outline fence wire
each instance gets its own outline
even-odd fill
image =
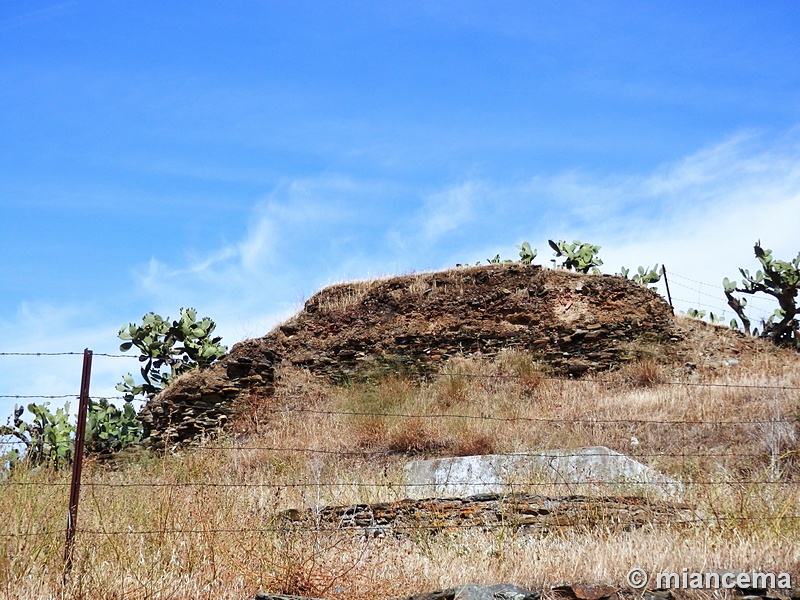
[[[483,414],[431,413],[354,411],[291,407],[266,409],[263,414],[278,415],[310,414],[322,417],[347,418],[360,417],[398,419],[460,420],[551,425],[622,426],[655,426],[671,428],[704,426],[721,427],[740,425],[774,426],[792,421],[796,415],[784,415],[769,419],[723,420],[666,420],[629,418],[609,419],[587,418],[570,420],[529,417],[505,417]],[[437,484],[408,482],[397,483],[332,480],[275,482],[241,481],[154,481],[108,482],[89,479],[81,484],[93,494],[116,490],[166,490],[259,490],[279,493],[283,490],[388,490],[395,494],[404,489],[427,489]],[[78,527],[78,534],[92,537],[170,535],[242,535],[299,532],[296,524],[274,524],[257,527],[162,527],[150,529]],[[276,454],[321,455],[345,458],[372,458],[398,455],[388,449],[356,450],[268,445],[209,444],[183,448],[186,453],[243,453],[256,451]],[[718,488],[723,495],[727,490],[757,487],[797,493],[798,480],[767,476],[766,472],[760,476],[740,474],[721,479],[699,477],[677,482],[683,488]],[[764,522],[786,523],[800,521],[800,515],[790,510],[780,510],[755,516],[726,514],[721,517],[713,514],[689,519],[655,516],[647,521],[652,525],[708,525],[716,520],[728,523]],[[588,485],[610,486],[619,485],[619,480],[562,478],[555,480],[506,483],[454,479],[446,482],[447,486],[498,487],[511,493],[520,489],[578,488]],[[710,460],[733,459],[751,462],[764,458],[764,453],[714,451],[650,452],[634,451],[626,456],[635,460],[656,459]],[[615,385],[598,379],[572,379],[542,375],[482,374],[449,372],[427,373],[416,374],[424,380],[440,377],[475,379],[531,379],[562,382],[566,385]],[[796,392],[800,386],[666,381],[653,386],[678,386],[690,388],[720,388]],[[432,531],[485,528],[483,523],[418,524],[411,526],[396,523],[385,526],[393,532]],[[69,481],[17,481],[13,473],[0,481],[0,492],[17,488],[67,489]],[[672,284],[717,301],[718,297],[703,291],[703,286],[719,287],[671,272]],[[0,530],[0,538],[7,539],[65,535],[63,528],[12,532]],[[0,357],[42,357],[79,356],[84,352],[0,352]],[[40,395],[0,394],[1,399],[59,399],[78,398],[78,393]],[[493,454],[508,457],[577,456],[534,451]],[[140,360],[137,356],[128,354],[92,353],[96,357]],[[549,528],[567,528],[582,524],[579,520],[544,524]],[[629,489],[654,485],[651,481],[625,481]],[[175,408],[200,410],[207,407],[178,403]],[[698,306],[715,309],[725,314],[728,309],[695,301]],[[0,438],[0,447],[20,446],[18,441],[6,441]],[[768,315],[773,313],[750,303],[747,308]],[[582,453],[580,457],[608,457],[607,453]],[[782,460],[793,457],[800,451],[794,450],[777,457]],[[123,396],[91,397],[121,401]],[[673,278],[701,286],[693,287]],[[687,299],[675,298],[690,305]],[[98,511],[102,505],[102,498],[97,504]]]
[[[329,523],[301,527],[296,524],[234,528],[219,527],[193,528],[121,529],[104,529],[78,528],[78,534],[97,537],[126,536],[199,535],[212,536],[223,534],[241,535],[250,534],[272,534],[279,533],[309,536],[320,533],[327,534],[335,532],[357,532],[370,537],[375,537],[394,534],[410,534],[420,532],[434,533],[473,530],[489,530],[504,526],[522,530],[570,530],[591,525],[590,521],[584,520],[546,522],[538,525],[520,523],[508,518],[507,522],[499,519],[496,523],[429,523],[422,522],[413,524],[376,523],[368,525],[353,525],[346,523],[335,524]],[[765,517],[733,516],[717,517],[712,515],[706,518],[700,517],[679,519],[652,518],[647,521],[647,526],[701,526],[705,527],[716,526],[724,522],[726,526],[764,521]],[[64,529],[52,529],[32,532],[0,533],[0,538],[8,539],[53,536],[63,537]],[[796,523],[800,521],[800,514],[784,514],[773,518],[776,523]],[[598,518],[596,524],[610,526],[616,525],[611,519]]]
[[[669,275],[671,284],[696,293],[700,296],[711,298],[717,301],[724,301],[720,294],[716,295],[703,291],[703,286],[719,290],[723,289],[721,284],[716,285],[690,278],[674,272],[670,270]],[[702,303],[699,299],[696,301],[691,301],[673,296],[673,300],[684,302],[690,305],[696,305],[714,309],[721,312],[724,318],[727,312],[734,313],[730,306],[724,307]],[[768,310],[759,306],[751,298],[748,294],[748,302],[744,312],[750,316],[752,311],[756,311],[768,317],[774,313],[774,309]],[[674,278],[693,283],[702,287],[694,287],[680,281],[675,281]],[[757,319],[751,316],[751,320],[754,321]]]

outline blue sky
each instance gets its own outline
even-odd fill
[[[546,239],[580,239],[601,245],[606,273],[661,261],[675,274],[678,307],[724,304],[717,284],[740,266],[755,267],[751,247],[757,238],[785,259],[800,252],[800,16],[795,2],[391,2],[173,2],[0,0],[0,352],[116,351],[118,328],[152,310],[173,317],[186,305],[215,319],[227,344],[264,334],[322,286],[340,280],[442,268],[495,256],[516,257],[515,245],[526,239],[539,249],[539,263],[550,264]],[[80,358],[0,358],[0,395],[78,393]],[[114,394],[113,385],[137,363],[96,358],[92,394]],[[15,400],[0,398],[0,418],[11,412]]]

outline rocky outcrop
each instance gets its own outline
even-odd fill
[[[190,440],[227,422],[237,409],[237,401],[245,390],[270,395],[274,389],[277,366],[305,368],[318,377],[333,381],[375,377],[387,373],[429,374],[438,371],[444,362],[455,356],[492,356],[505,348],[527,349],[554,373],[570,378],[608,369],[636,358],[633,346],[678,341],[670,308],[660,296],[646,288],[619,277],[581,274],[518,264],[452,269],[447,271],[336,285],[324,289],[307,301],[301,312],[263,337],[236,344],[228,357],[209,369],[185,375],[145,406],[140,416],[153,446]]]
[[[629,457],[603,446],[564,450],[549,450],[496,455],[480,455],[417,460],[406,464],[404,470],[408,495],[415,497],[435,495],[461,496],[479,493],[500,493],[515,485],[523,485],[525,481],[543,481],[602,489],[605,495],[621,489],[636,490],[637,495],[674,500],[683,490],[682,484]]]
[[[545,597],[566,600],[674,600],[677,595],[670,589],[651,589],[639,590],[631,588],[621,588],[605,584],[574,583],[554,586],[544,591]],[[507,583],[488,585],[480,585],[473,582],[445,589],[411,595],[397,600],[540,600],[543,596],[541,591],[528,589]],[[731,592],[737,597],[743,600],[780,600],[784,596],[769,596],[773,590],[766,589],[734,588]],[[255,596],[255,600],[323,600],[314,598],[268,593],[261,592]],[[788,600],[800,600],[800,588],[794,588],[787,591]],[[697,597],[693,590],[678,590],[678,597]],[[720,570],[724,572],[736,572],[729,570]]]
[[[529,532],[548,532],[568,527],[575,529],[601,528],[605,530],[630,530],[649,524],[670,524],[691,522],[697,518],[687,505],[651,500],[638,497],[598,497],[580,496],[550,497],[527,494],[482,494],[463,498],[433,498],[419,500],[409,499],[388,503],[364,504],[301,510],[290,509],[279,514],[277,520],[287,525],[294,525],[302,528],[317,527],[322,529],[357,530],[368,536],[379,536],[417,531],[453,531],[470,527],[492,529],[503,526]]]
[[[246,356],[232,357],[206,371],[191,372],[175,380],[167,390],[149,402],[140,410],[138,417],[143,424],[146,435],[145,444],[154,449],[163,449],[168,445],[201,439],[204,435],[224,427],[236,412],[242,392],[254,388],[265,394],[274,393],[275,371],[274,355],[265,352],[255,359]]]

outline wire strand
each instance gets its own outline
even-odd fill
[[[170,528],[135,530],[131,529],[99,529],[77,528],[76,534],[95,536],[195,535],[290,533],[306,535],[317,534],[348,533],[363,531],[374,535],[420,531],[445,532],[474,529],[487,530],[505,527],[512,527],[523,530],[554,530],[606,523],[624,525],[615,522],[612,514],[586,520],[579,515],[572,519],[565,519],[549,523],[545,518],[541,522],[525,523],[515,522],[514,516],[493,522],[475,522],[459,523],[455,522],[429,523],[422,522],[411,525],[402,523],[391,523],[349,524],[345,522],[326,522],[315,524],[309,530],[309,523],[304,521],[288,524],[263,527],[229,528],[209,527],[201,529],[185,528]],[[687,518],[677,515],[673,518],[655,518],[649,519],[641,525],[675,525],[679,526],[698,525],[707,525],[720,522],[745,522],[771,520],[778,522],[800,520],[800,514],[780,514],[775,516],[763,515],[755,517],[732,515]],[[65,534],[63,529],[20,533],[0,532],[0,538],[35,537]]]

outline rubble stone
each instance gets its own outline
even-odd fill
[[[455,531],[469,526],[487,530],[506,527],[529,533],[547,533],[569,527],[576,530],[598,528],[608,531],[615,530],[626,531],[653,524],[682,524],[695,520],[696,516],[690,508],[684,504],[653,500],[637,497],[594,497],[577,495],[557,497],[551,497],[528,494],[482,494],[461,498],[406,499],[395,502],[328,507],[317,509],[289,509],[276,515],[276,521],[288,527],[354,530],[371,537],[380,537],[391,534],[400,535],[415,531]]]

